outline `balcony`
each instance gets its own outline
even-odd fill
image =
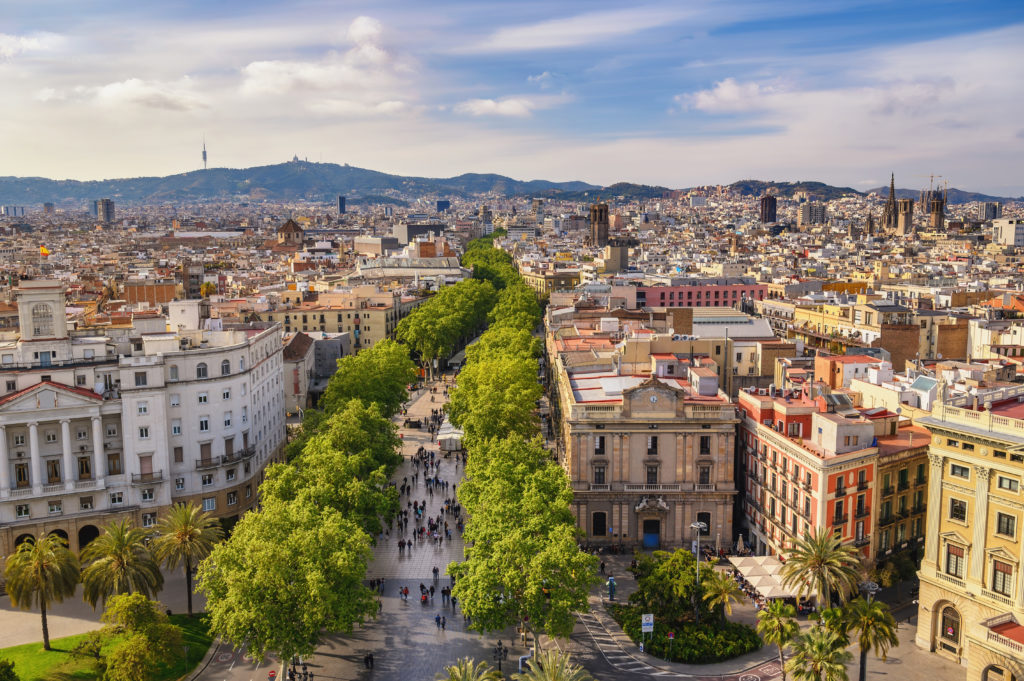
[[[879,527],[884,527],[893,524],[895,521],[895,517],[891,515],[879,518],[878,523]]]
[[[909,480],[901,480],[898,482],[897,489],[899,491],[904,491],[909,489],[910,485]]]
[[[882,496],[889,496],[895,493],[895,488],[891,486],[887,486],[882,488]]]
[[[145,473],[133,473],[131,476],[131,485],[138,485],[163,481],[163,470]]]
[[[203,470],[215,468],[220,464],[220,457],[213,457],[206,459],[197,459],[195,462],[195,466],[197,470]]]
[[[695,486],[695,491],[702,492],[714,492],[716,487],[714,483],[707,484],[697,483]]]
[[[853,543],[854,546],[859,548],[860,547],[867,546],[870,542],[870,538],[866,537],[859,538],[861,539],[856,539]]]
[[[678,492],[681,488],[680,484],[655,484],[624,484],[624,491],[631,492]]]
[[[868,489],[869,485],[870,484],[866,481],[859,481],[857,485],[857,490],[860,491],[864,491]]]
[[[981,591],[983,596],[989,599],[1000,603],[1011,608],[1015,606],[1011,598],[982,587]]]
[[[946,573],[937,571],[936,574],[937,577],[956,586],[961,589],[965,588],[965,584],[963,580],[955,576],[947,574]]]
[[[10,498],[18,498],[32,495],[34,490],[30,487],[24,487],[10,490]]]
[[[846,496],[848,492],[845,488],[837,488],[834,494],[836,498],[841,498]]]
[[[85,489],[90,489],[95,488],[97,483],[96,480],[87,479],[85,480],[81,480],[75,481],[74,487],[76,490]]]
[[[248,459],[255,455],[256,450],[255,445],[251,445],[243,449],[236,450],[230,454],[226,454],[221,457],[221,466],[239,461]]]
[[[866,517],[870,515],[870,508],[860,508],[855,511],[854,517],[858,519]]]
[[[922,504],[917,504],[919,505],[914,505],[911,509],[911,514],[917,514],[925,512],[926,505]]]
[[[65,490],[65,486],[63,482],[58,482],[54,483],[48,484],[42,486],[42,494],[55,494],[63,492]]]
[[[610,491],[610,484],[606,483],[589,483],[589,491]]]
[[[922,486],[927,484],[927,479],[924,477],[919,477],[915,479],[914,484],[916,486]]]
[[[847,523],[849,519],[849,514],[844,514],[842,515],[835,515],[832,519],[832,525],[835,526],[839,525],[843,525]]]

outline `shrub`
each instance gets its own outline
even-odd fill
[[[620,604],[608,604],[611,614],[627,635],[637,644],[643,640],[645,652],[660,658],[681,663],[704,664],[727,660],[760,649],[762,643],[755,630],[748,626],[739,623],[704,620],[700,625],[691,621],[671,623],[659,622],[655,613],[655,631],[641,639],[641,621],[642,608],[634,605]],[[674,631],[675,638],[671,645],[667,635],[669,631]]]

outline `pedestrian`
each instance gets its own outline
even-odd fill
[[[439,631],[441,628],[441,616],[442,615],[439,614],[435,615],[435,621],[436,627]]]
[[[445,632],[446,626],[446,617],[442,616],[441,619],[441,630]]]
[[[601,574],[605,574],[605,568],[606,566],[604,561],[600,561],[600,572]]]
[[[368,655],[369,664],[369,668],[372,669],[374,668],[374,656],[371,651]]]
[[[370,669],[369,653],[365,654],[364,655],[364,666],[366,669]]]
[[[432,584],[429,589],[430,596],[431,600],[433,599],[435,592],[435,588]]]
[[[381,613],[383,608],[383,604],[381,599],[378,599],[378,613]]]

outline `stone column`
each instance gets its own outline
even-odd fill
[[[93,447],[93,467],[92,476],[96,483],[97,488],[103,487],[105,457],[103,445],[102,420],[100,416],[93,416],[91,419]]]
[[[942,504],[942,486],[943,470],[945,458],[941,454],[929,453],[930,467],[928,489],[928,505],[931,510],[927,514],[926,552],[925,560],[935,567],[938,559],[940,517],[943,513]]]
[[[39,448],[38,435],[38,422],[29,422],[29,438],[32,484],[34,494],[38,495],[42,493],[42,487],[45,477]]]
[[[968,578],[984,584],[985,553],[988,513],[989,480],[991,471],[988,467],[974,466],[974,470],[976,478],[975,501],[975,507],[971,524],[973,532]]]
[[[9,496],[11,487],[10,472],[10,462],[8,456],[8,448],[6,430],[6,426],[0,426],[0,498],[5,498]]]
[[[67,418],[60,421],[61,429],[62,455],[62,477],[65,483],[65,489],[69,491],[73,490],[75,477],[74,472],[74,459],[72,453],[70,431],[70,422]]]

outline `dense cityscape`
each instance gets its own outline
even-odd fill
[[[729,2],[566,0],[550,3],[279,2],[43,3],[12,0],[0,26],[0,649],[0,681],[883,681],[1024,681],[1024,189],[1020,177],[1024,84],[1024,4],[995,0],[971,3]]]

